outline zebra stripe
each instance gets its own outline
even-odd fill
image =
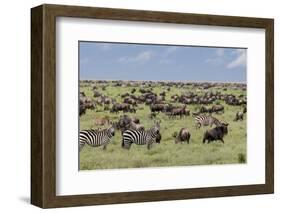
[[[220,126],[221,124],[221,122],[216,118],[210,115],[199,115],[195,117],[196,127],[196,128],[200,128],[202,126],[208,126],[208,125],[212,126],[214,123],[216,126]]]
[[[152,146],[152,145],[156,140],[156,138],[159,133],[160,127],[158,123],[157,125],[146,131],[134,130],[131,129],[123,131],[122,147],[128,149],[130,149],[132,143],[134,143],[137,145],[146,145],[147,143],[147,147],[149,150]]]
[[[81,151],[85,144],[87,144],[92,147],[104,146],[103,147],[103,149],[106,149],[107,144],[109,143],[111,139],[114,135],[114,129],[112,126],[111,128],[99,131],[97,130],[84,130],[80,131],[79,136],[79,150]]]

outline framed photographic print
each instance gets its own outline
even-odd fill
[[[31,72],[32,92],[31,191],[31,203],[42,208],[169,200],[274,193],[274,52],[273,34],[274,24],[272,19],[178,13],[55,5],[42,5],[31,9]]]

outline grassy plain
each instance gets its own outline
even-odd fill
[[[193,116],[187,116],[181,119],[179,118],[171,119],[163,113],[157,114],[157,119],[161,121],[161,131],[162,139],[160,144],[154,144],[151,150],[147,150],[146,146],[138,146],[133,144],[130,150],[125,150],[121,148],[121,131],[116,131],[114,136],[106,150],[102,150],[103,147],[93,148],[86,145],[80,153],[80,170],[104,169],[125,168],[158,167],[183,166],[217,164],[230,164],[245,163],[247,158],[246,152],[247,148],[247,134],[246,130],[247,116],[245,115],[243,121],[234,122],[233,120],[237,111],[242,111],[242,106],[232,106],[226,105],[224,101],[216,101],[225,106],[225,113],[212,115],[218,119],[229,123],[228,134],[224,137],[225,145],[218,141],[208,144],[202,144],[203,133],[210,127],[204,127],[196,130]],[[103,110],[103,106],[99,106],[96,110],[88,110],[80,118],[80,130],[87,129],[96,129],[101,127],[95,125],[94,120],[97,118],[107,117],[116,122],[123,113],[116,114]],[[131,113],[125,113],[130,116],[139,118],[142,125],[147,129],[153,126],[153,121],[149,117],[150,111],[149,106],[142,104],[138,104],[137,112],[135,114]],[[110,82],[104,91],[100,88],[97,90],[110,97],[116,98],[117,102],[121,102],[120,94],[131,91],[132,87],[125,86],[119,87],[114,87]],[[175,94],[179,95],[185,92],[190,91],[199,94],[206,92],[195,88],[189,85],[182,88],[171,87],[170,91],[166,93],[166,102],[181,106],[182,104],[172,102],[170,97]],[[186,143],[180,144],[175,144],[172,134],[179,131],[183,127],[189,128],[191,135],[190,145]],[[219,87],[212,87],[208,91],[219,91],[223,94],[246,95],[246,91],[234,88],[230,88],[226,91]],[[80,92],[84,92],[86,95],[94,100],[92,86],[80,82]],[[159,85],[153,87],[153,92],[158,94],[168,87]],[[187,108],[193,112],[197,111],[201,105],[188,105]],[[140,95],[137,86],[136,89],[135,95]]]

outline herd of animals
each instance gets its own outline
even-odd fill
[[[110,120],[109,118],[95,119],[95,124],[102,127],[109,126],[108,128],[102,128],[81,130],[79,136],[79,150],[81,151],[86,144],[92,147],[96,147],[103,146],[104,151],[111,141],[117,131],[120,131],[122,138],[121,147],[129,150],[132,144],[141,145],[146,145],[149,151],[154,143],[160,143],[161,139],[161,120],[157,119],[158,115],[161,113],[165,114],[168,118],[172,119],[176,118],[183,119],[187,116],[193,116],[196,129],[200,129],[203,125],[211,127],[205,131],[202,137],[202,143],[208,143],[219,140],[224,144],[224,136],[227,135],[229,125],[227,121],[223,121],[216,118],[216,114],[224,113],[226,107],[219,103],[223,102],[227,105],[238,106],[240,110],[233,115],[233,121],[242,121],[247,110],[247,100],[246,95],[223,94],[219,91],[208,90],[219,87],[223,90],[227,92],[230,84],[214,83],[164,82],[159,82],[145,81],[141,82],[129,81],[83,81],[82,84],[91,87],[92,97],[86,96],[84,92],[80,92],[80,100],[79,115],[83,116],[88,109],[98,112],[101,110],[115,115],[121,113],[118,120]],[[138,118],[127,114],[134,114],[139,110],[143,109],[143,105],[149,106],[150,111],[146,118],[154,120],[154,124],[151,128],[145,129]],[[118,102],[115,98],[102,94],[107,88],[108,83],[115,88],[122,87],[131,88],[131,90],[119,95]],[[176,143],[189,142],[192,135],[188,128],[183,127],[173,134]],[[188,87],[195,88],[191,91],[201,91],[199,92],[192,92],[188,91],[181,94],[175,94],[169,97],[167,95],[172,87],[177,89]],[[246,90],[246,84],[235,83],[230,85],[240,90]],[[187,107],[191,105],[195,105],[199,106],[197,111],[192,112]],[[156,86],[163,88],[159,93],[153,91]]]

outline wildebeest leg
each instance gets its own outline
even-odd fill
[[[224,142],[224,141],[221,137],[220,142],[221,140],[223,144]]]
[[[103,147],[103,150],[106,150],[107,146],[107,145],[106,143]]]
[[[187,142],[189,145],[190,136],[189,134],[187,137]]]

